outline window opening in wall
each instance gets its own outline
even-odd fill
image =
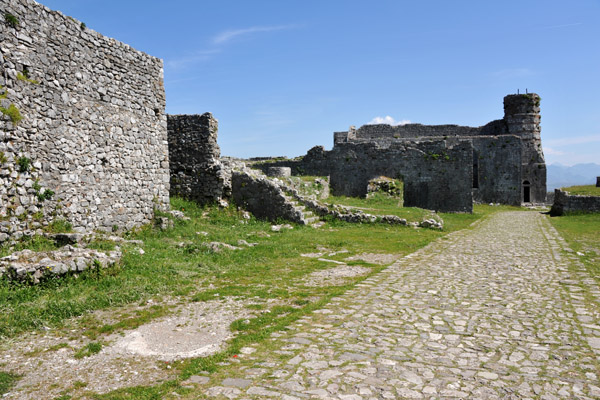
[[[479,176],[478,167],[478,161],[479,161],[477,152],[474,149],[473,154],[473,182],[472,187],[475,188],[479,188],[479,179],[478,174]]]
[[[524,203],[528,203],[531,202],[530,189],[530,182],[526,180],[526,181],[523,182],[523,201]]]

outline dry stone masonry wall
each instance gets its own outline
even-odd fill
[[[540,110],[540,98],[537,94],[509,95],[504,98],[504,118],[479,127],[410,124],[401,126],[379,125],[365,125],[358,129],[351,127],[347,132],[334,132],[334,148],[327,152],[321,147],[314,147],[301,159],[280,161],[269,160],[255,166],[262,169],[275,166],[292,168],[294,174],[319,175],[331,175],[332,193],[353,196],[366,194],[368,180],[381,175],[405,180],[404,188],[406,205],[446,211],[470,211],[472,201],[489,203],[493,202],[516,205],[523,203],[544,203],[546,194],[546,168],[541,145]]]
[[[231,174],[226,165],[220,161],[220,149],[217,143],[218,127],[218,122],[209,112],[201,115],[168,115],[168,132],[170,167],[170,187],[172,195],[177,195],[197,201],[202,204],[216,202],[231,194]]]
[[[554,198],[554,202],[551,209],[551,215],[561,215],[572,212],[600,212],[600,196],[571,195],[570,193],[559,189],[555,189]]]
[[[0,115],[0,216],[2,233],[13,236],[28,232],[56,217],[66,218],[77,228],[87,230],[97,228],[110,229],[114,226],[127,228],[149,222],[155,207],[168,208],[169,186],[169,169],[162,61],[134,49],[127,45],[88,29],[82,23],[30,0],[0,0],[0,12],[3,16],[0,26],[0,81],[1,105],[6,112]],[[4,15],[11,15],[12,24],[5,21]],[[18,122],[14,110],[23,118]]]

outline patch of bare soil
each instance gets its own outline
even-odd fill
[[[251,317],[251,311],[243,307],[247,302],[229,299],[221,301],[199,302],[176,306],[170,314],[135,329],[98,338],[104,345],[100,352],[80,359],[74,357],[77,351],[91,342],[79,329],[29,333],[0,347],[0,364],[3,371],[14,373],[23,376],[11,391],[4,395],[3,399],[50,399],[66,394],[77,396],[82,395],[87,391],[102,393],[125,387],[156,384],[174,377],[169,365],[172,360],[190,357],[205,356],[219,351],[224,342],[233,336],[229,326],[235,319]],[[102,310],[100,320],[104,322],[113,319]],[[116,309],[113,313],[121,313],[124,309]]]
[[[345,260],[350,261],[362,261],[373,264],[384,265],[388,265],[393,263],[397,260],[403,256],[400,254],[396,254],[374,253],[362,253],[357,255],[346,258]]]

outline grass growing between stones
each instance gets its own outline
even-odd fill
[[[204,371],[214,372],[226,367],[242,347],[263,341],[273,332],[284,329],[299,318],[327,304],[332,297],[340,295],[367,277],[381,270],[382,266],[361,261],[343,261],[348,257],[364,253],[391,253],[399,256],[413,252],[449,232],[465,228],[478,219],[502,208],[476,205],[474,214],[440,214],[445,222],[444,232],[383,224],[355,224],[333,221],[318,229],[296,225],[290,230],[272,232],[270,223],[253,219],[247,220],[234,208],[201,207],[180,199],[172,199],[172,209],[183,211],[191,220],[176,221],[174,227],[165,231],[146,226],[128,234],[129,238],[143,240],[144,255],[135,246],[123,247],[124,255],[121,265],[101,271],[87,271],[82,274],[47,280],[37,287],[0,280],[0,338],[13,337],[25,331],[45,327],[59,332],[67,320],[96,310],[113,309],[132,304],[141,305],[152,299],[158,305],[133,315],[121,315],[109,323],[84,317],[74,320],[91,340],[102,343],[105,335],[134,328],[166,314],[168,308],[161,305],[162,298],[176,298],[180,302],[213,301],[229,297],[240,299],[257,312],[254,317],[234,322],[230,327],[238,333],[222,351],[212,356],[173,363],[173,367],[183,378]],[[333,263],[300,255],[313,252],[326,251],[325,258],[370,268],[370,274],[348,278],[341,286],[313,286],[305,285],[304,279],[313,272],[336,267]],[[110,399],[159,398],[178,385],[171,382],[156,387],[125,389],[95,398]],[[203,245],[209,242],[227,243],[241,249],[215,251]],[[241,240],[257,244],[252,247],[245,246]],[[84,355],[93,356],[93,348]],[[366,201],[358,204],[370,206]]]
[[[600,213],[590,213],[588,214],[574,214],[557,217],[553,217],[549,219],[552,224],[559,232],[573,250],[578,253],[580,259],[584,264],[591,275],[600,280]]]
[[[581,186],[573,186],[560,189],[568,192],[572,195],[577,195],[596,196],[600,196],[600,187],[596,187],[595,185],[585,185]]]

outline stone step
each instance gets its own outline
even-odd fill
[[[309,211],[303,211],[303,217],[306,218],[314,216],[314,213],[312,211],[308,210]]]
[[[315,216],[315,217],[304,218],[303,220],[305,225],[312,225],[312,224],[317,222],[320,221],[320,218]]]

